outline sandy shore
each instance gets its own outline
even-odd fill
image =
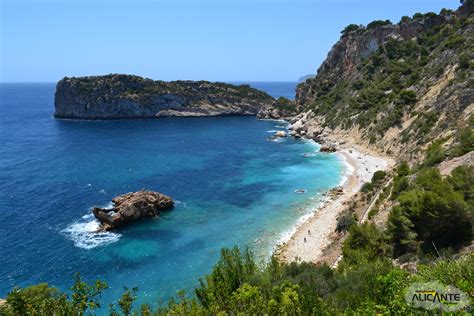
[[[305,221],[298,226],[289,240],[277,247],[275,253],[280,260],[287,262],[291,262],[296,260],[316,263],[321,260],[323,250],[331,243],[330,236],[335,231],[338,215],[344,208],[345,204],[351,200],[354,194],[358,192],[363,184],[370,181],[374,172],[378,170],[386,170],[394,163],[390,160],[377,156],[365,154],[353,149],[344,149],[338,152],[347,163],[347,169],[346,178],[342,186],[344,190],[342,194],[330,199],[314,211],[312,215]]]

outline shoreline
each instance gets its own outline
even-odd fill
[[[374,172],[378,170],[387,170],[394,163],[389,159],[374,155],[373,153],[367,154],[352,148],[346,148],[336,152],[346,166],[346,170],[343,175],[340,185],[344,191],[340,194],[335,194],[330,191],[327,194],[327,198],[320,201],[313,211],[299,220],[289,234],[281,239],[274,249],[274,253],[280,261],[288,263],[295,261],[300,261],[316,263],[321,262],[323,258],[323,251],[332,241],[331,236],[335,234],[335,230],[337,223],[337,218],[356,193],[359,192],[363,184],[370,181]]]

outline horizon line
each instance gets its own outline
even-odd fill
[[[159,81],[163,81],[167,82],[176,81],[206,81],[213,82],[234,83],[252,83],[263,82],[284,83],[297,83],[300,81],[298,80],[212,80],[200,79],[196,80],[188,79],[164,80],[156,79],[152,80]],[[63,79],[61,79],[57,81],[0,81],[0,84],[15,84],[26,83],[24,84],[33,83],[56,83]],[[81,77],[77,77],[75,78],[79,78]]]

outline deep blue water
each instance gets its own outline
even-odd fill
[[[105,302],[117,298],[124,285],[140,287],[140,302],[166,299],[182,288],[191,292],[199,277],[209,272],[219,255],[220,248],[233,245],[250,246],[259,256],[266,257],[279,238],[316,204],[322,192],[339,183],[344,166],[336,155],[319,154],[317,144],[288,138],[279,142],[268,140],[274,130],[285,129],[285,123],[273,121],[260,121],[253,117],[192,118],[120,121],[83,121],[59,120],[52,118],[55,84],[0,84],[0,211],[2,215],[0,230],[0,297],[4,297],[13,286],[47,282],[64,290],[71,284],[73,273],[78,272],[89,281],[100,279],[107,281],[111,287],[104,295]],[[117,232],[98,235],[91,232],[98,225],[90,215],[90,208],[95,205],[107,205],[114,196],[143,188],[162,192],[178,200],[176,207],[155,220],[142,221]],[[276,96],[280,93],[266,83],[267,91]],[[295,194],[296,189],[307,189],[307,194]]]
[[[248,84],[254,88],[259,89],[265,91],[271,95],[276,98],[283,96],[291,100],[295,100],[295,90],[298,82],[282,82],[284,81],[276,82],[255,82],[249,81],[251,82],[232,82],[238,84]]]

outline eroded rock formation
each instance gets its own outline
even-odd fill
[[[174,204],[173,200],[169,197],[160,193],[151,191],[139,191],[137,192],[131,192],[115,197],[112,201],[114,205],[112,209],[107,209],[98,207],[94,207],[92,211],[94,215],[101,223],[99,231],[108,231],[114,229],[127,223],[133,221],[143,218],[150,217],[159,216],[160,212],[172,208]]]

